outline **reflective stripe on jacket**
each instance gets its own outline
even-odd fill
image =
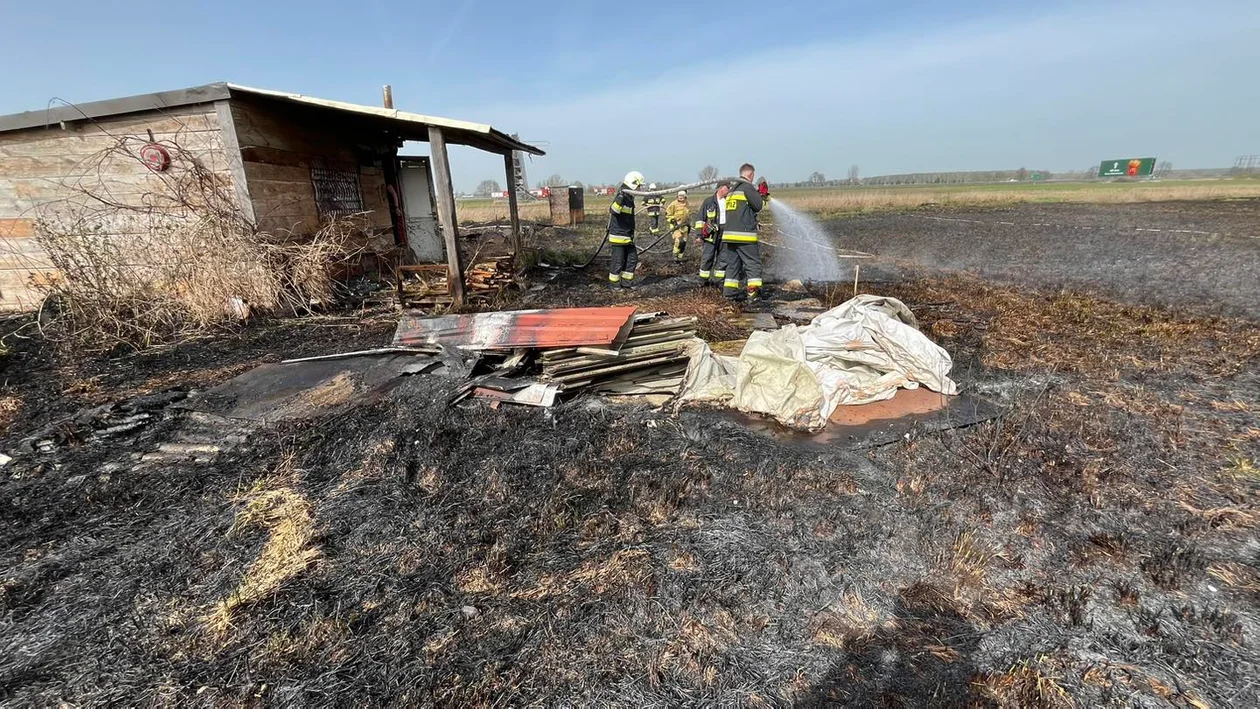
[[[660,214],[663,203],[663,196],[650,196],[644,198],[644,204],[647,213],[653,215]]]
[[[635,229],[635,212],[633,196],[623,191],[618,191],[609,209],[610,215],[608,228],[609,242],[615,244],[624,244],[632,242]]]
[[[711,195],[702,202],[694,227],[695,229],[700,230],[704,229],[706,223],[709,227],[708,231],[709,235],[705,240],[712,243],[717,232],[720,226],[719,221],[720,215],[719,210],[718,199],[715,195]]]
[[[723,242],[742,243],[754,243],[758,241],[757,230],[757,213],[761,211],[764,205],[763,199],[755,186],[746,182],[738,182],[731,190],[726,199],[726,221],[723,237]]]

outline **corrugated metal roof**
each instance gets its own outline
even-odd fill
[[[511,311],[431,317],[403,316],[396,330],[393,343],[400,345],[441,344],[472,350],[593,346],[621,346],[632,326],[635,307],[617,307]]]
[[[396,109],[355,104],[292,93],[256,88],[227,83],[231,92],[257,95],[302,104],[403,122],[425,127],[434,126],[457,132],[481,135],[501,148],[524,151],[537,155],[544,155],[543,151],[538,148],[521,142],[495,129],[491,125],[407,112]],[[412,139],[427,141],[427,136]],[[448,142],[460,142],[448,136]]]
[[[444,128],[448,143],[468,145],[494,151],[519,150],[538,155],[544,154],[543,150],[515,139],[490,125],[318,98],[304,95],[220,82],[202,86],[85,103],[0,116],[0,133],[11,131],[57,125],[62,122],[74,122],[153,110],[159,110],[226,99],[236,95],[253,96],[380,119],[388,122],[409,140],[428,142],[427,128],[431,126]]]

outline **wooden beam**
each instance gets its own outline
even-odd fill
[[[459,247],[455,201],[445,137],[441,128],[436,126],[429,126],[428,131],[434,174],[436,196],[440,223],[447,253],[448,273],[454,307],[458,308],[463,305],[465,287],[463,259]]]
[[[215,101],[214,105],[220,129],[221,137],[236,197],[242,213],[251,224],[256,224],[256,215],[253,202],[249,190],[242,152],[229,99]]]
[[[514,270],[519,261],[521,246],[521,232],[513,162],[513,152],[508,152],[504,154],[507,191],[511,228],[511,244]]]

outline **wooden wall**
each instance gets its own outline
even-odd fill
[[[320,225],[311,171],[313,166],[358,173],[365,211],[370,211],[369,224],[382,232],[391,231],[391,224],[383,172],[383,160],[395,160],[396,146],[381,133],[367,128],[363,123],[309,109],[295,109],[276,102],[245,98],[233,98],[230,106],[255,219],[261,231],[301,235],[313,233]]]
[[[37,307],[39,296],[31,282],[52,276],[51,264],[33,237],[36,218],[53,214],[63,206],[82,202],[84,190],[107,195],[113,200],[133,205],[181,168],[176,161],[167,173],[157,174],[138,161],[115,157],[102,164],[99,156],[128,135],[148,143],[150,130],[154,140],[179,145],[210,168],[230,178],[229,163],[213,103],[172,109],[71,124],[0,134],[0,310],[22,310]]]

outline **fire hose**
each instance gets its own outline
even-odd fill
[[[647,197],[652,196],[663,196],[673,192],[685,190],[689,191],[701,187],[714,185],[725,182],[731,184],[748,181],[741,177],[729,177],[725,178],[716,178],[664,189],[652,190],[619,190],[633,196]],[[587,261],[574,268],[585,269],[594,262],[608,242],[608,233],[607,228],[604,238],[599,246]],[[672,232],[667,231],[645,248],[637,249],[639,253],[647,252]],[[610,214],[609,221],[611,227],[612,219]]]

